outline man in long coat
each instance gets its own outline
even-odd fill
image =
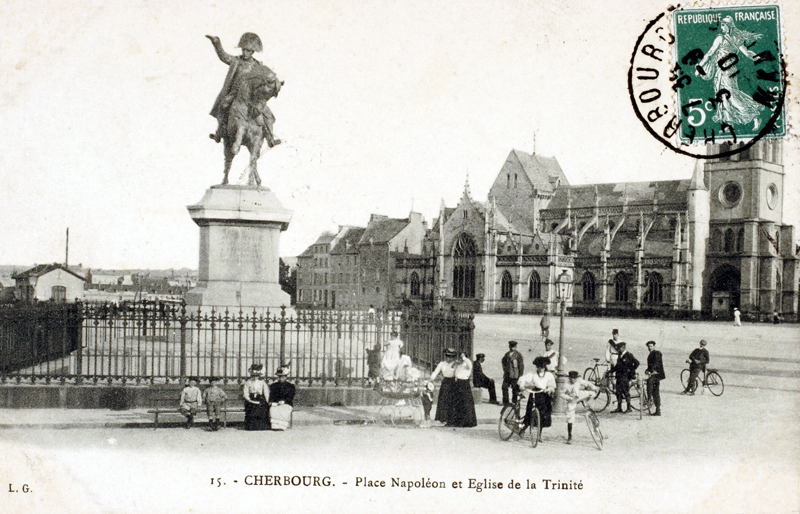
[[[666,378],[663,366],[663,361],[661,352],[655,349],[656,341],[648,341],[646,344],[649,351],[647,361],[648,366],[646,371],[647,379],[647,385],[649,396],[653,400],[656,410],[653,416],[661,416],[660,381]]]
[[[629,386],[630,388],[630,381],[634,379],[636,375],[636,370],[639,365],[639,361],[631,354],[626,351],[626,342],[619,342],[617,346],[619,350],[619,354],[616,365],[611,370],[615,372],[616,380],[616,394],[618,404],[616,410],[612,411],[616,413],[623,412],[622,407],[623,400],[626,400],[626,413],[631,411]]]

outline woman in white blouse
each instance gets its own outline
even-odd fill
[[[440,362],[432,374],[430,380],[434,380],[441,374],[443,378],[437,402],[435,419],[450,427],[477,427],[477,421],[471,387],[472,362],[462,353],[458,360],[456,350],[448,347],[445,351],[445,360]]]
[[[534,359],[533,363],[536,369],[532,372],[527,373],[518,379],[518,383],[520,390],[530,393],[526,409],[526,413],[524,423],[526,427],[530,425],[532,411],[534,404],[540,412],[541,424],[543,428],[551,426],[552,400],[552,396],[555,392],[556,388],[556,382],[553,373],[547,371],[547,367],[549,363],[549,358],[540,356]]]

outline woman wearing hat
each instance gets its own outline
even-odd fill
[[[282,366],[277,370],[278,381],[269,385],[269,396],[270,416],[271,426],[273,430],[284,430],[290,427],[291,419],[293,408],[293,401],[295,394],[295,387],[292,383],[288,382],[289,366]]]
[[[530,393],[526,409],[525,419],[524,423],[527,428],[530,424],[533,406],[535,405],[540,412],[542,428],[550,427],[552,422],[551,418],[552,408],[552,402],[551,395],[555,394],[556,386],[554,374],[547,371],[547,367],[549,363],[549,358],[540,356],[533,360],[533,364],[537,370],[525,374],[521,377],[518,382],[520,389]]]
[[[250,368],[250,377],[245,383],[243,387],[243,393],[245,412],[245,430],[251,431],[270,430],[269,410],[269,406],[267,402],[269,395],[269,389],[262,377],[263,369],[263,364],[253,364]]]
[[[458,427],[471,427],[478,426],[470,384],[470,377],[472,370],[472,362],[462,353],[459,360],[455,349],[447,348],[444,353],[446,359],[440,362],[430,377],[430,381],[434,380],[441,374],[443,378],[437,403],[435,419],[443,423],[447,426]]]

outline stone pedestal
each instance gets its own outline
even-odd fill
[[[285,209],[269,188],[237,185],[219,185],[210,187],[198,204],[187,206],[191,217],[200,228],[198,286],[186,294],[187,305],[195,306],[236,309],[245,309],[290,306],[290,296],[281,290],[279,283],[279,246],[280,232],[287,229],[293,213]]]

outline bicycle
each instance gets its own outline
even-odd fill
[[[604,377],[593,383],[598,387],[598,391],[593,397],[588,399],[588,407],[595,412],[601,412],[613,402],[616,402],[616,392],[610,373],[606,373]],[[641,405],[642,387],[637,374],[631,381],[629,389],[630,401],[631,408],[641,412],[642,403]]]
[[[647,412],[652,415],[656,412],[657,408],[655,404],[654,400],[651,396],[649,390],[647,386],[647,380],[646,378],[641,386],[640,406],[639,413],[639,419],[642,419],[643,412]]]
[[[600,429],[600,422],[595,412],[587,406],[586,410],[584,412],[584,418],[592,438],[599,450],[603,450],[604,438]]]
[[[699,384],[706,388],[715,396],[721,396],[724,391],[724,385],[723,380],[717,369],[709,369],[711,368],[705,370],[705,371],[701,382],[699,375],[698,376],[691,388],[688,388],[688,381],[691,373],[689,369],[683,369],[680,376],[682,384],[686,392],[687,388],[691,394],[696,391]],[[688,359],[686,362],[689,363]]]
[[[524,425],[525,412],[521,405],[524,394],[518,394],[516,402],[512,405],[505,405],[501,411],[498,423],[499,436],[501,440],[506,441],[510,439],[514,434],[521,438],[525,437],[524,433],[527,429],[530,438],[531,446],[536,448],[540,439],[542,430],[541,423],[541,418],[539,410],[534,406],[531,413],[531,423],[529,427]]]
[[[593,367],[587,367],[583,374],[583,379],[592,382],[596,384],[610,372],[607,370],[602,372],[601,368],[610,368],[609,363],[600,364],[600,358],[594,358],[595,364]]]

